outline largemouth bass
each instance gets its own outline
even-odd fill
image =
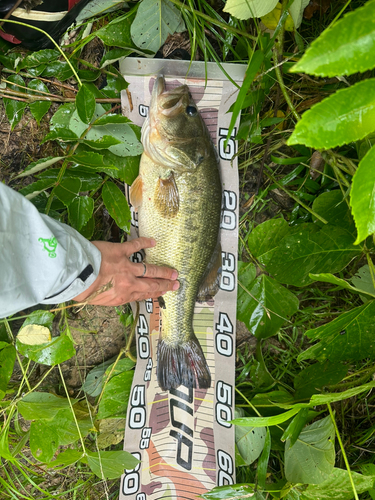
[[[166,91],[163,77],[159,76],[154,85],[148,117],[142,127],[142,141],[144,149],[140,165],[140,173],[130,189],[130,201],[138,211],[139,236],[153,237],[157,242],[156,247],[146,249],[146,262],[158,265],[166,265],[178,270],[180,286],[177,291],[167,293],[163,296],[165,307],[161,309],[162,325],[158,344],[157,375],[159,386],[165,391],[182,385],[191,388],[209,388],[211,384],[211,375],[201,347],[193,329],[193,316],[196,299],[205,300],[217,291],[221,268],[221,250],[219,240],[219,231],[221,211],[221,183],[218,164],[218,157],[208,131],[186,85]]]

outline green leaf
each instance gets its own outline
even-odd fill
[[[315,105],[303,114],[302,118],[297,124],[294,131],[287,142],[288,145],[301,144],[319,149],[328,149],[362,139],[375,130],[375,79],[370,79],[356,83],[350,87],[342,89]]]
[[[306,424],[309,418],[309,408],[301,408],[301,410],[297,413],[288,426],[281,437],[281,441],[289,440],[291,448],[294,445],[298,438],[303,428]],[[312,412],[313,414],[317,414],[316,412]]]
[[[358,235],[355,244],[359,243],[375,232],[375,202],[374,198],[375,180],[374,168],[375,156],[375,147],[372,147],[360,162],[353,178],[351,192],[350,202],[355,223],[358,231]]]
[[[248,239],[248,246],[251,253],[261,264],[266,265],[272,257],[273,252],[279,244],[281,239],[289,232],[289,224],[283,219],[270,219],[255,227],[251,232]]]
[[[101,392],[103,385],[103,379],[107,368],[113,364],[112,360],[104,362],[90,370],[82,387],[83,391],[90,396],[94,397],[98,396]]]
[[[79,117],[84,124],[89,124],[94,115],[96,104],[95,97],[87,85],[83,84],[80,88],[77,94],[76,99],[76,107]]]
[[[119,114],[110,113],[105,115],[98,117],[93,124],[94,125],[100,125],[102,126],[110,124],[124,124],[131,123],[130,119],[124,116]]]
[[[42,74],[43,77],[53,77],[60,81],[65,81],[73,76],[73,72],[69,64],[65,61],[55,61],[48,64]]]
[[[54,193],[60,201],[64,203],[64,205],[68,207],[78,196],[79,198],[79,193],[81,189],[81,181],[77,178],[67,177],[69,178],[63,178],[61,182],[55,187]]]
[[[280,283],[302,286],[309,284],[313,281],[309,276],[309,272],[315,274],[328,272],[335,273],[341,271],[353,258],[361,253],[361,249],[352,244],[352,238],[345,229],[326,224],[320,231],[316,224],[310,223],[293,227],[287,235],[283,238],[266,267],[267,271]]]
[[[235,441],[241,456],[245,462],[248,465],[254,462],[260,455],[264,447],[265,440],[266,434],[266,427],[260,427],[256,428],[243,426],[245,427],[235,426]]]
[[[313,211],[322,217],[331,225],[340,227],[348,231],[351,235],[355,235],[356,231],[353,218],[350,211],[347,200],[344,200],[341,190],[337,189],[331,191],[325,192],[316,197],[312,206]],[[323,227],[323,224],[318,218],[313,221],[319,226]]]
[[[301,500],[351,500],[354,496],[352,487],[348,472],[342,469],[334,468],[329,477],[323,482],[318,485],[313,485],[311,484],[301,492]],[[352,480],[353,480],[357,494],[361,494],[373,487],[374,481],[374,476],[367,476],[351,471]]]
[[[199,496],[206,500],[237,500],[249,498],[253,500],[258,500],[255,492],[253,486],[246,484],[235,484],[233,485],[214,487],[210,492],[204,493]]]
[[[27,104],[26,102],[4,97],[3,100],[6,114],[11,125],[11,130],[13,130],[20,121],[22,117]],[[15,74],[7,77],[7,80],[12,83],[7,85],[10,89],[19,92],[23,92],[24,90],[18,86],[25,87],[25,83],[23,79],[20,75]]]
[[[261,455],[258,461],[257,468],[257,473],[258,485],[261,489],[265,489],[266,485],[267,471],[271,447],[271,434],[269,428],[267,428],[267,431],[263,450]]]
[[[133,51],[132,49],[112,49],[105,53],[102,58],[100,64],[100,68],[102,69],[111,64],[112,64],[117,61],[130,55]]]
[[[50,329],[51,329],[53,321],[55,317],[56,316],[48,311],[41,310],[37,310],[35,311],[34,311],[30,314],[28,316],[25,320],[22,326],[23,327],[29,325],[35,324],[38,325],[45,326]]]
[[[375,290],[369,266],[367,264],[358,269],[356,274],[351,280],[356,289],[363,293],[368,294],[375,297]]]
[[[37,101],[30,103],[29,107],[32,115],[36,120],[39,126],[42,118],[48,111],[51,105],[51,101]],[[41,81],[37,79],[32,79],[28,84],[28,89],[30,89],[27,93],[34,95],[44,95],[37,92],[33,92],[36,90],[44,92],[49,93],[48,87]]]
[[[0,401],[6,395],[7,386],[13,372],[14,365],[16,356],[16,351],[13,345],[1,342],[0,345]]]
[[[109,213],[119,227],[125,231],[129,233],[130,227],[131,215],[129,207],[125,196],[122,192],[113,182],[107,181],[104,185],[102,191],[102,195],[103,201]]]
[[[24,344],[17,340],[16,341],[16,347],[18,352],[30,359],[38,363],[50,366],[62,363],[75,355],[75,351],[73,343],[68,336],[60,336],[47,343],[32,345]]]
[[[43,158],[37,161],[32,163],[20,174],[15,177],[15,178],[19,178],[24,177],[29,175],[33,175],[38,172],[56,163],[62,159],[65,158],[60,156],[56,157],[48,156],[50,157]]]
[[[123,474],[125,469],[133,469],[139,462],[135,457],[126,451],[111,451],[91,452],[87,451],[87,461],[90,468],[99,478],[113,479],[118,478]]]
[[[113,46],[120,47],[128,49],[134,47],[131,38],[130,31],[131,21],[128,16],[122,16],[114,20],[99,30],[95,34],[108,46]]]
[[[264,427],[277,425],[282,423],[288,420],[296,414],[300,409],[300,407],[295,407],[281,414],[267,417],[249,417],[237,418],[231,421],[234,425],[249,427]]]
[[[21,414],[26,420],[43,419],[52,420],[60,410],[65,410],[70,408],[68,399],[59,397],[49,393],[37,392],[35,391],[23,397],[21,401],[18,402],[17,407]],[[76,398],[69,401],[73,404],[77,402]]]
[[[302,72],[312,74],[318,76],[327,76],[332,77],[338,75],[347,75],[368,70],[375,67],[375,27],[373,21],[375,17],[375,2],[371,1],[366,3],[363,7],[357,9],[353,12],[347,13],[344,17],[324,31],[310,46],[302,58],[291,70],[291,72]]]
[[[275,334],[285,322],[289,316],[293,315],[298,310],[299,302],[295,295],[271,278],[263,274],[253,281],[248,284],[244,284],[240,274],[237,303],[237,315],[238,319],[246,324],[251,332],[259,339],[265,339]]]
[[[375,297],[375,291],[373,287],[367,292],[361,289],[352,286],[345,280],[338,278],[333,275],[328,273],[316,274],[311,274],[310,272],[309,277],[317,281],[325,282],[333,284],[342,288],[347,289],[356,293],[364,293],[368,294],[373,297]]]
[[[298,29],[301,24],[304,10],[309,3],[309,0],[294,0],[292,4],[291,4],[289,8],[289,12],[293,20],[294,25],[295,29]]]
[[[295,483],[319,484],[326,480],[333,471],[335,459],[335,449],[334,444],[335,434],[335,430],[330,416],[327,417],[312,424],[304,428],[295,444],[291,446],[290,440],[286,440],[285,451],[285,475],[288,481]]]
[[[92,216],[94,208],[94,200],[87,196],[77,196],[68,206],[69,220],[71,224],[76,230],[80,231],[88,222]]]
[[[317,328],[308,330],[305,334],[311,339],[320,341],[305,351],[298,356],[298,361],[309,359],[316,359],[322,362],[328,358],[331,362],[360,360],[375,355],[373,347],[374,338],[373,333],[375,325],[375,301],[372,300],[365,304],[343,313],[334,320]]]
[[[227,0],[227,1],[222,11],[230,13],[233,16],[239,19],[246,19],[264,16],[273,10],[276,6],[278,0]]]
[[[68,449],[63,452],[59,453],[54,461],[47,464],[47,467],[52,468],[50,467],[55,467],[58,465],[62,465],[66,467],[75,463],[83,457],[83,452],[71,449]]]
[[[52,179],[42,179],[26,186],[19,191],[22,195],[28,197],[26,198],[31,199],[50,187],[54,185],[55,181]]]
[[[105,387],[103,395],[99,405],[99,410],[97,416],[98,420],[103,418],[120,416],[121,417],[126,414],[127,405],[130,393],[133,376],[133,371],[125,371],[110,379]]]
[[[364,392],[372,390],[375,386],[375,382],[371,382],[369,383],[360,385],[342,392],[338,393],[328,393],[316,394],[312,396],[310,401],[309,406],[326,405],[324,404],[332,403],[340,401],[351,398],[360,394]]]
[[[50,49],[45,49],[32,53],[23,59],[21,63],[18,65],[18,69],[30,68],[44,64],[50,64],[55,61],[60,57],[60,52],[56,50]]]
[[[336,384],[344,378],[348,371],[348,366],[327,360],[323,363],[316,363],[307,367],[297,374],[294,379],[294,386],[296,390],[294,397],[296,401],[301,400],[308,399],[317,392],[321,392],[325,386],[329,385]]]
[[[85,145],[90,147],[90,148],[99,150],[103,149],[107,149],[112,146],[114,145],[121,144],[121,141],[112,136],[108,135],[104,135],[99,139],[94,141],[88,140],[84,140],[82,141]]]
[[[100,175],[84,172],[77,169],[71,169],[65,171],[64,177],[71,177],[78,178],[81,182],[81,191],[85,191],[94,190],[100,187],[103,181],[102,177]],[[50,179],[56,181],[60,171],[59,169],[49,169],[49,170],[42,172],[36,176],[42,179]]]
[[[68,129],[71,119],[73,115],[76,110],[74,103],[67,103],[60,106],[59,107],[52,117],[50,123],[50,130],[53,131],[63,128]]]
[[[168,36],[177,32],[181,32],[186,29],[185,24],[182,18],[181,11],[170,2],[166,0],[142,0],[138,8],[136,16],[131,26],[131,37],[135,45],[139,47],[143,50],[149,50],[156,53],[160,47],[166,40]]]

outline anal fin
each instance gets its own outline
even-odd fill
[[[162,215],[166,218],[175,218],[179,210],[179,195],[177,186],[175,181],[173,171],[167,179],[159,178],[155,188],[154,198],[155,206],[161,215]]]
[[[215,249],[202,280],[198,294],[197,299],[198,302],[206,302],[214,297],[218,291],[220,286],[221,275],[222,269],[222,261],[221,244],[219,240]]]
[[[143,183],[142,176],[138,175],[136,179],[133,182],[131,186],[129,191],[130,201],[131,204],[134,208],[136,210],[140,207],[142,203],[143,193]]]

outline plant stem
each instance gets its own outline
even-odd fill
[[[348,473],[349,478],[353,491],[355,500],[359,500],[357,492],[354,483],[350,467],[344,447],[341,438],[340,434],[338,430],[337,426],[332,409],[330,403],[326,403],[331,417],[332,422],[334,426],[336,435],[341,449],[344,460]]]

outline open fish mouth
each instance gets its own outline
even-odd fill
[[[189,94],[188,86],[183,85],[166,91],[165,80],[162,75],[158,75],[155,81],[152,93],[151,102],[151,115],[155,116],[159,113],[161,113],[169,118],[171,118],[179,114],[186,106],[187,97]]]

